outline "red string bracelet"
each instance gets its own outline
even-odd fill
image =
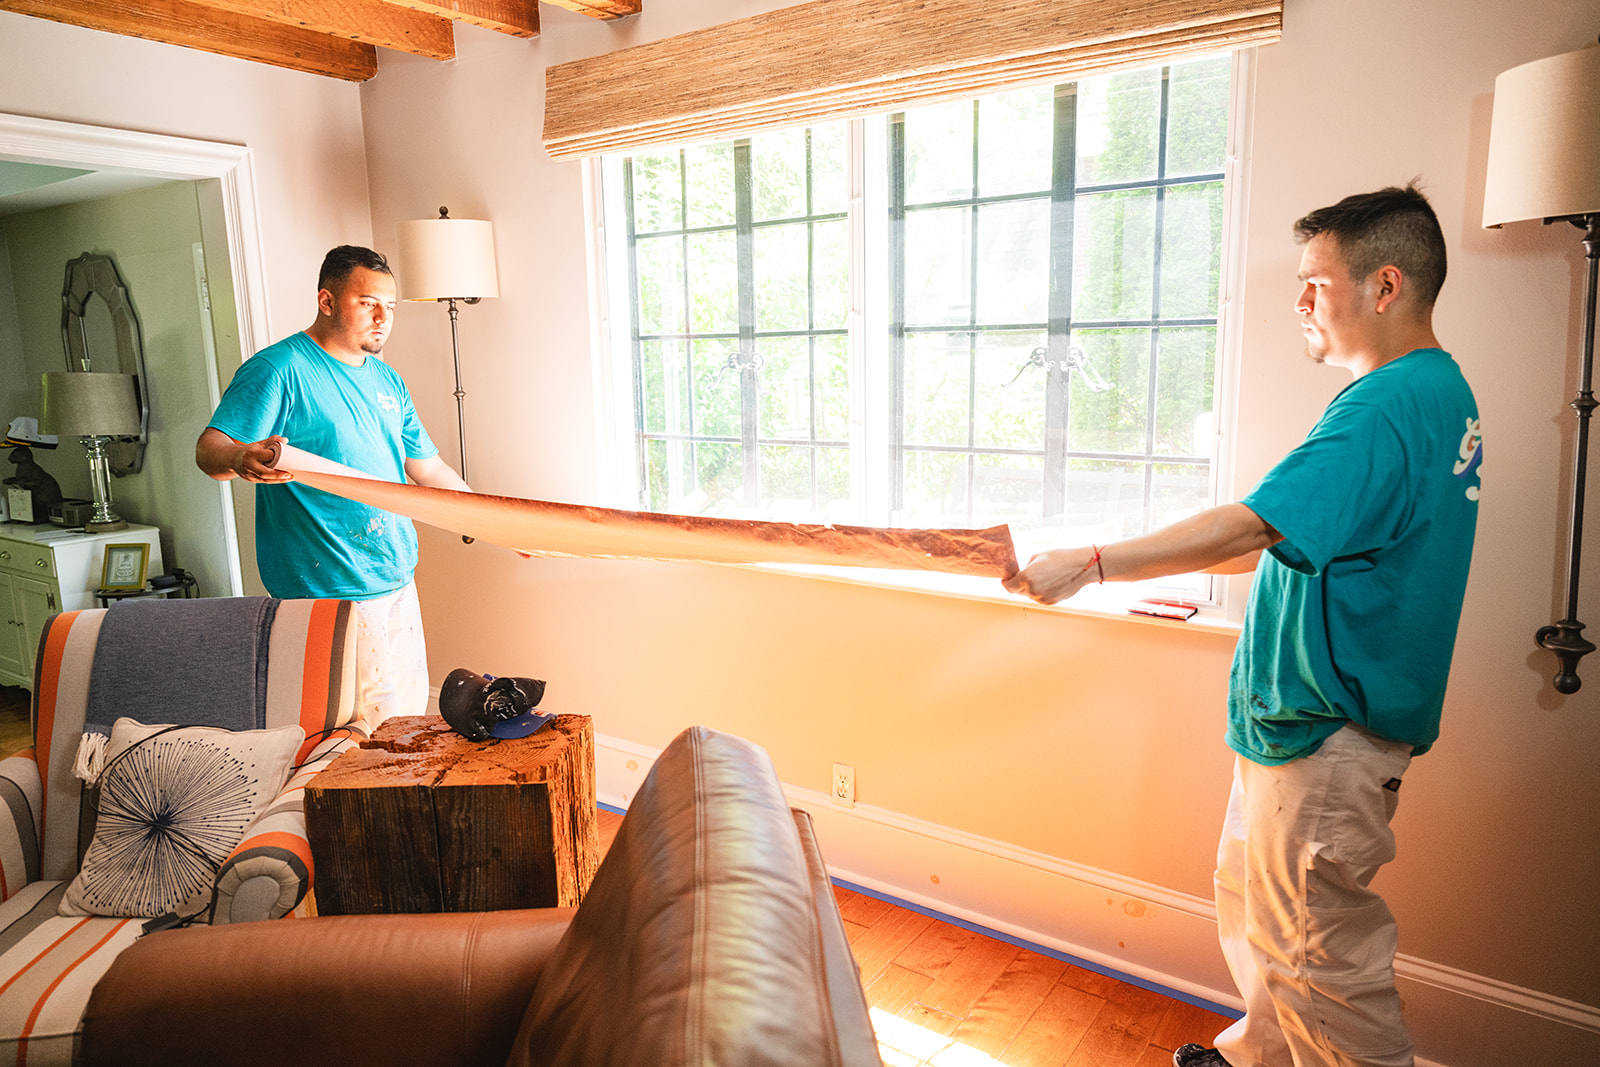
[[[1080,571],[1080,575],[1086,572],[1092,565],[1096,568],[1099,575],[1099,581],[1102,585],[1105,581],[1103,567],[1101,564],[1101,551],[1099,547],[1092,544],[1091,547],[1094,551],[1092,558]]]

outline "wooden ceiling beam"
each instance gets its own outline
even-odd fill
[[[202,6],[340,37],[439,60],[453,59],[455,55],[453,23],[448,19],[380,0],[193,0]]]
[[[0,9],[87,28],[171,44],[350,81],[366,81],[377,73],[376,51],[372,45],[342,37],[235,14],[184,0],[123,0],[111,5],[99,0],[0,0]]]
[[[638,14],[642,9],[642,0],[544,0],[544,2],[581,14],[600,19],[611,20]]]
[[[437,3],[430,0],[380,0],[387,4],[463,22],[518,37],[531,38],[539,35],[538,0],[443,0]],[[609,3],[615,0],[595,0],[601,3]]]

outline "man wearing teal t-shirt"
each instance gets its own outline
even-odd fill
[[[1430,318],[1447,267],[1442,231],[1425,197],[1410,186],[1350,197],[1297,221],[1302,289],[1297,305],[1310,358],[1349,370],[1354,379],[1327,408],[1310,435],[1238,503],[1213,508],[1152,534],[1117,543],[1041,553],[1005,585],[1044,603],[1056,603],[1093,581],[1136,580],[1186,572],[1238,573],[1258,567],[1230,678],[1227,741],[1236,754],[1233,790],[1221,838],[1215,879],[1220,939],[1247,1013],[1216,1038],[1215,1049],[1186,1044],[1173,1055],[1176,1067],[1409,1067],[1415,1061],[1392,977],[1397,937],[1393,917],[1369,883],[1396,851],[1390,826],[1405,769],[1436,740],[1475,532],[1482,446],[1475,399],[1452,357],[1440,348]]]
[[[403,379],[378,356],[391,329],[396,302],[396,286],[385,257],[367,248],[341,245],[327,253],[319,275],[318,312],[311,327],[257,353],[239,368],[196,446],[196,463],[217,481],[238,477],[256,484],[257,564],[269,594],[284,598],[338,597],[355,601],[361,712],[372,725],[393,714],[423,714],[428,698],[426,651],[413,577],[417,556],[416,531],[410,519],[297,484],[275,465],[285,443],[383,479],[465,491],[469,487],[443,460],[420,422]]]

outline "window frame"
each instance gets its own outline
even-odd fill
[[[863,224],[866,203],[887,203],[886,145],[874,144],[865,122],[858,118],[849,125],[850,182],[847,215],[852,232],[849,308],[847,318],[852,378],[850,455],[852,495],[864,523],[887,524],[891,494],[891,463],[869,463],[870,454],[888,455],[898,431],[889,417],[868,418],[868,412],[887,412],[893,395],[892,360],[884,350],[890,331],[888,271],[863,271],[864,263],[887,261],[887,227],[866,226],[861,240],[853,235]],[[1219,504],[1234,483],[1238,433],[1236,404],[1242,328],[1241,292],[1243,283],[1253,121],[1255,49],[1231,50],[1229,121],[1224,170],[1223,243],[1218,281],[1212,425],[1209,450],[1210,500]],[[590,272],[592,365],[596,411],[597,491],[606,505],[635,511],[638,507],[632,372],[619,373],[615,327],[627,332],[626,313],[619,324],[614,310],[630,308],[631,296],[606,267],[616,215],[604,197],[605,173],[613,157],[589,156],[582,161]],[[1149,595],[1171,595],[1166,581],[1123,583],[1083,592],[1071,602],[1047,608],[1013,597],[985,578],[843,568],[759,564],[760,568],[839,581],[1098,616],[1110,615],[1149,624],[1235,632],[1242,617],[1251,575],[1212,578],[1199,576],[1209,589],[1184,597],[1201,611],[1186,624],[1127,614],[1127,604]],[[1046,529],[1043,538],[1017,538],[1020,564],[1043,543],[1053,532]]]

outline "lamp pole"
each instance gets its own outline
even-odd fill
[[[1589,427],[1590,418],[1598,403],[1593,396],[1592,385],[1597,289],[1600,285],[1600,213],[1570,218],[1570,222],[1586,231],[1583,241],[1586,255],[1586,288],[1581,330],[1582,354],[1579,389],[1571,404],[1578,418],[1567,579],[1566,618],[1536,631],[1536,641],[1540,646],[1555,653],[1561,667],[1553,679],[1554,687],[1563,694],[1576,693],[1582,685],[1576,669],[1583,656],[1596,650],[1596,645],[1582,636],[1584,624],[1577,620]]]

